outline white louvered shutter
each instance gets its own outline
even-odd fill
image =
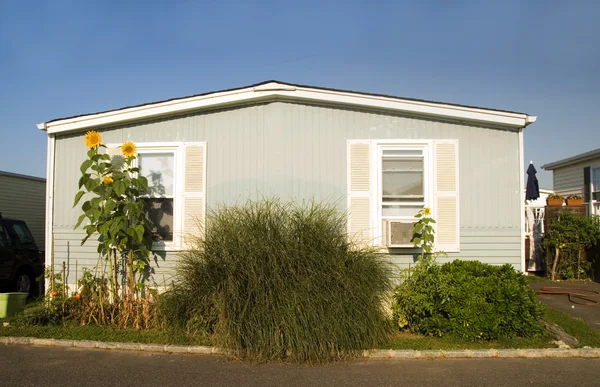
[[[184,148],[184,177],[183,212],[183,220],[182,224],[183,232],[183,245],[191,237],[200,236],[203,231],[205,220],[206,198],[206,143],[195,143],[193,144],[186,144]]]
[[[371,167],[371,147],[369,141],[348,141],[348,172],[349,176],[348,181],[348,230],[350,237],[360,243],[372,244],[373,234],[373,224],[371,210],[372,193],[370,192],[372,168]]]
[[[434,153],[435,159],[434,194],[434,211],[437,223],[436,225],[435,248],[440,251],[451,252],[459,252],[460,248],[460,236],[459,201],[458,190],[459,186],[458,177],[458,140],[436,140]]]

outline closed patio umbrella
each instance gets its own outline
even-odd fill
[[[531,162],[527,170],[528,175],[526,189],[526,194],[525,196],[526,200],[535,200],[540,197],[539,190],[539,184],[536,175],[537,171],[534,166],[532,162]]]

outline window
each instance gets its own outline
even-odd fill
[[[600,167],[596,167],[591,169],[591,174],[592,174],[591,178],[592,200],[593,211],[595,215],[600,215]]]
[[[6,237],[4,227],[0,222],[0,247],[7,247],[8,245],[7,240],[6,242]]]
[[[33,237],[30,232],[28,228],[22,223],[17,222],[13,223],[9,223],[9,231],[13,231],[11,233],[14,241],[16,245],[22,245],[33,244],[35,243]]]
[[[143,201],[152,226],[151,232],[154,242],[152,247],[153,251],[179,251],[186,246],[186,240],[189,235],[199,236],[203,231],[202,226],[204,222],[206,210],[206,142],[148,142],[136,144],[138,156],[136,166],[140,169],[139,173],[148,179],[149,189],[140,197]],[[107,153],[111,155],[113,163],[118,163],[121,156],[120,144],[107,144]]]
[[[413,218],[415,214],[425,206],[425,170],[424,149],[383,148],[381,151],[381,172],[382,190],[381,201],[383,218]]]
[[[149,187],[148,191],[142,199],[145,203],[145,207],[152,225],[152,236],[155,241],[165,241],[169,242],[173,241],[174,232],[175,184],[175,151],[169,150],[160,151],[139,149],[138,165],[140,169],[140,174],[147,178]]]
[[[398,143],[379,143],[378,148],[378,161],[379,167],[377,171],[378,181],[380,181],[380,190],[378,208],[380,209],[377,223],[381,225],[380,235],[383,237],[382,244],[397,247],[412,247],[413,225],[415,221],[414,216],[426,206],[430,206],[431,200],[428,194],[432,172],[428,170],[431,164],[429,160],[429,145],[425,143],[406,144]]]

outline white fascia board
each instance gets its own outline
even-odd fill
[[[359,105],[388,110],[394,110],[418,114],[449,117],[463,120],[485,122],[501,125],[513,126],[517,128],[523,127],[530,123],[535,121],[536,117],[523,114],[505,112],[435,103],[421,101],[405,100],[395,98],[348,93],[333,91],[302,88],[298,88],[293,92],[278,91],[277,93],[283,96],[288,96],[297,98],[344,104],[349,105]],[[531,122],[527,119],[534,119]]]
[[[161,116],[184,113],[184,112],[232,105],[277,98],[313,101],[405,112],[417,114],[445,117],[462,120],[479,122],[511,127],[517,129],[525,126],[535,121],[535,117],[522,114],[505,112],[420,101],[416,101],[354,93],[298,87],[273,82],[264,85],[168,101],[94,114],[85,115],[51,122],[38,124],[38,128],[45,130],[50,134],[80,130]]]
[[[240,103],[268,96],[272,92],[254,92],[252,87],[238,90],[225,92],[220,92],[207,95],[168,101],[106,112],[75,117],[63,120],[45,123],[48,133],[56,133],[73,131],[100,126],[111,125],[124,122],[159,116],[174,114],[192,110],[200,110],[204,108]]]

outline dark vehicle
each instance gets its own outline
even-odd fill
[[[0,287],[9,291],[26,292],[33,296],[37,295],[37,290],[36,278],[42,275],[44,271],[44,267],[43,256],[35,242],[29,229],[24,221],[20,220],[4,218],[0,215]]]

